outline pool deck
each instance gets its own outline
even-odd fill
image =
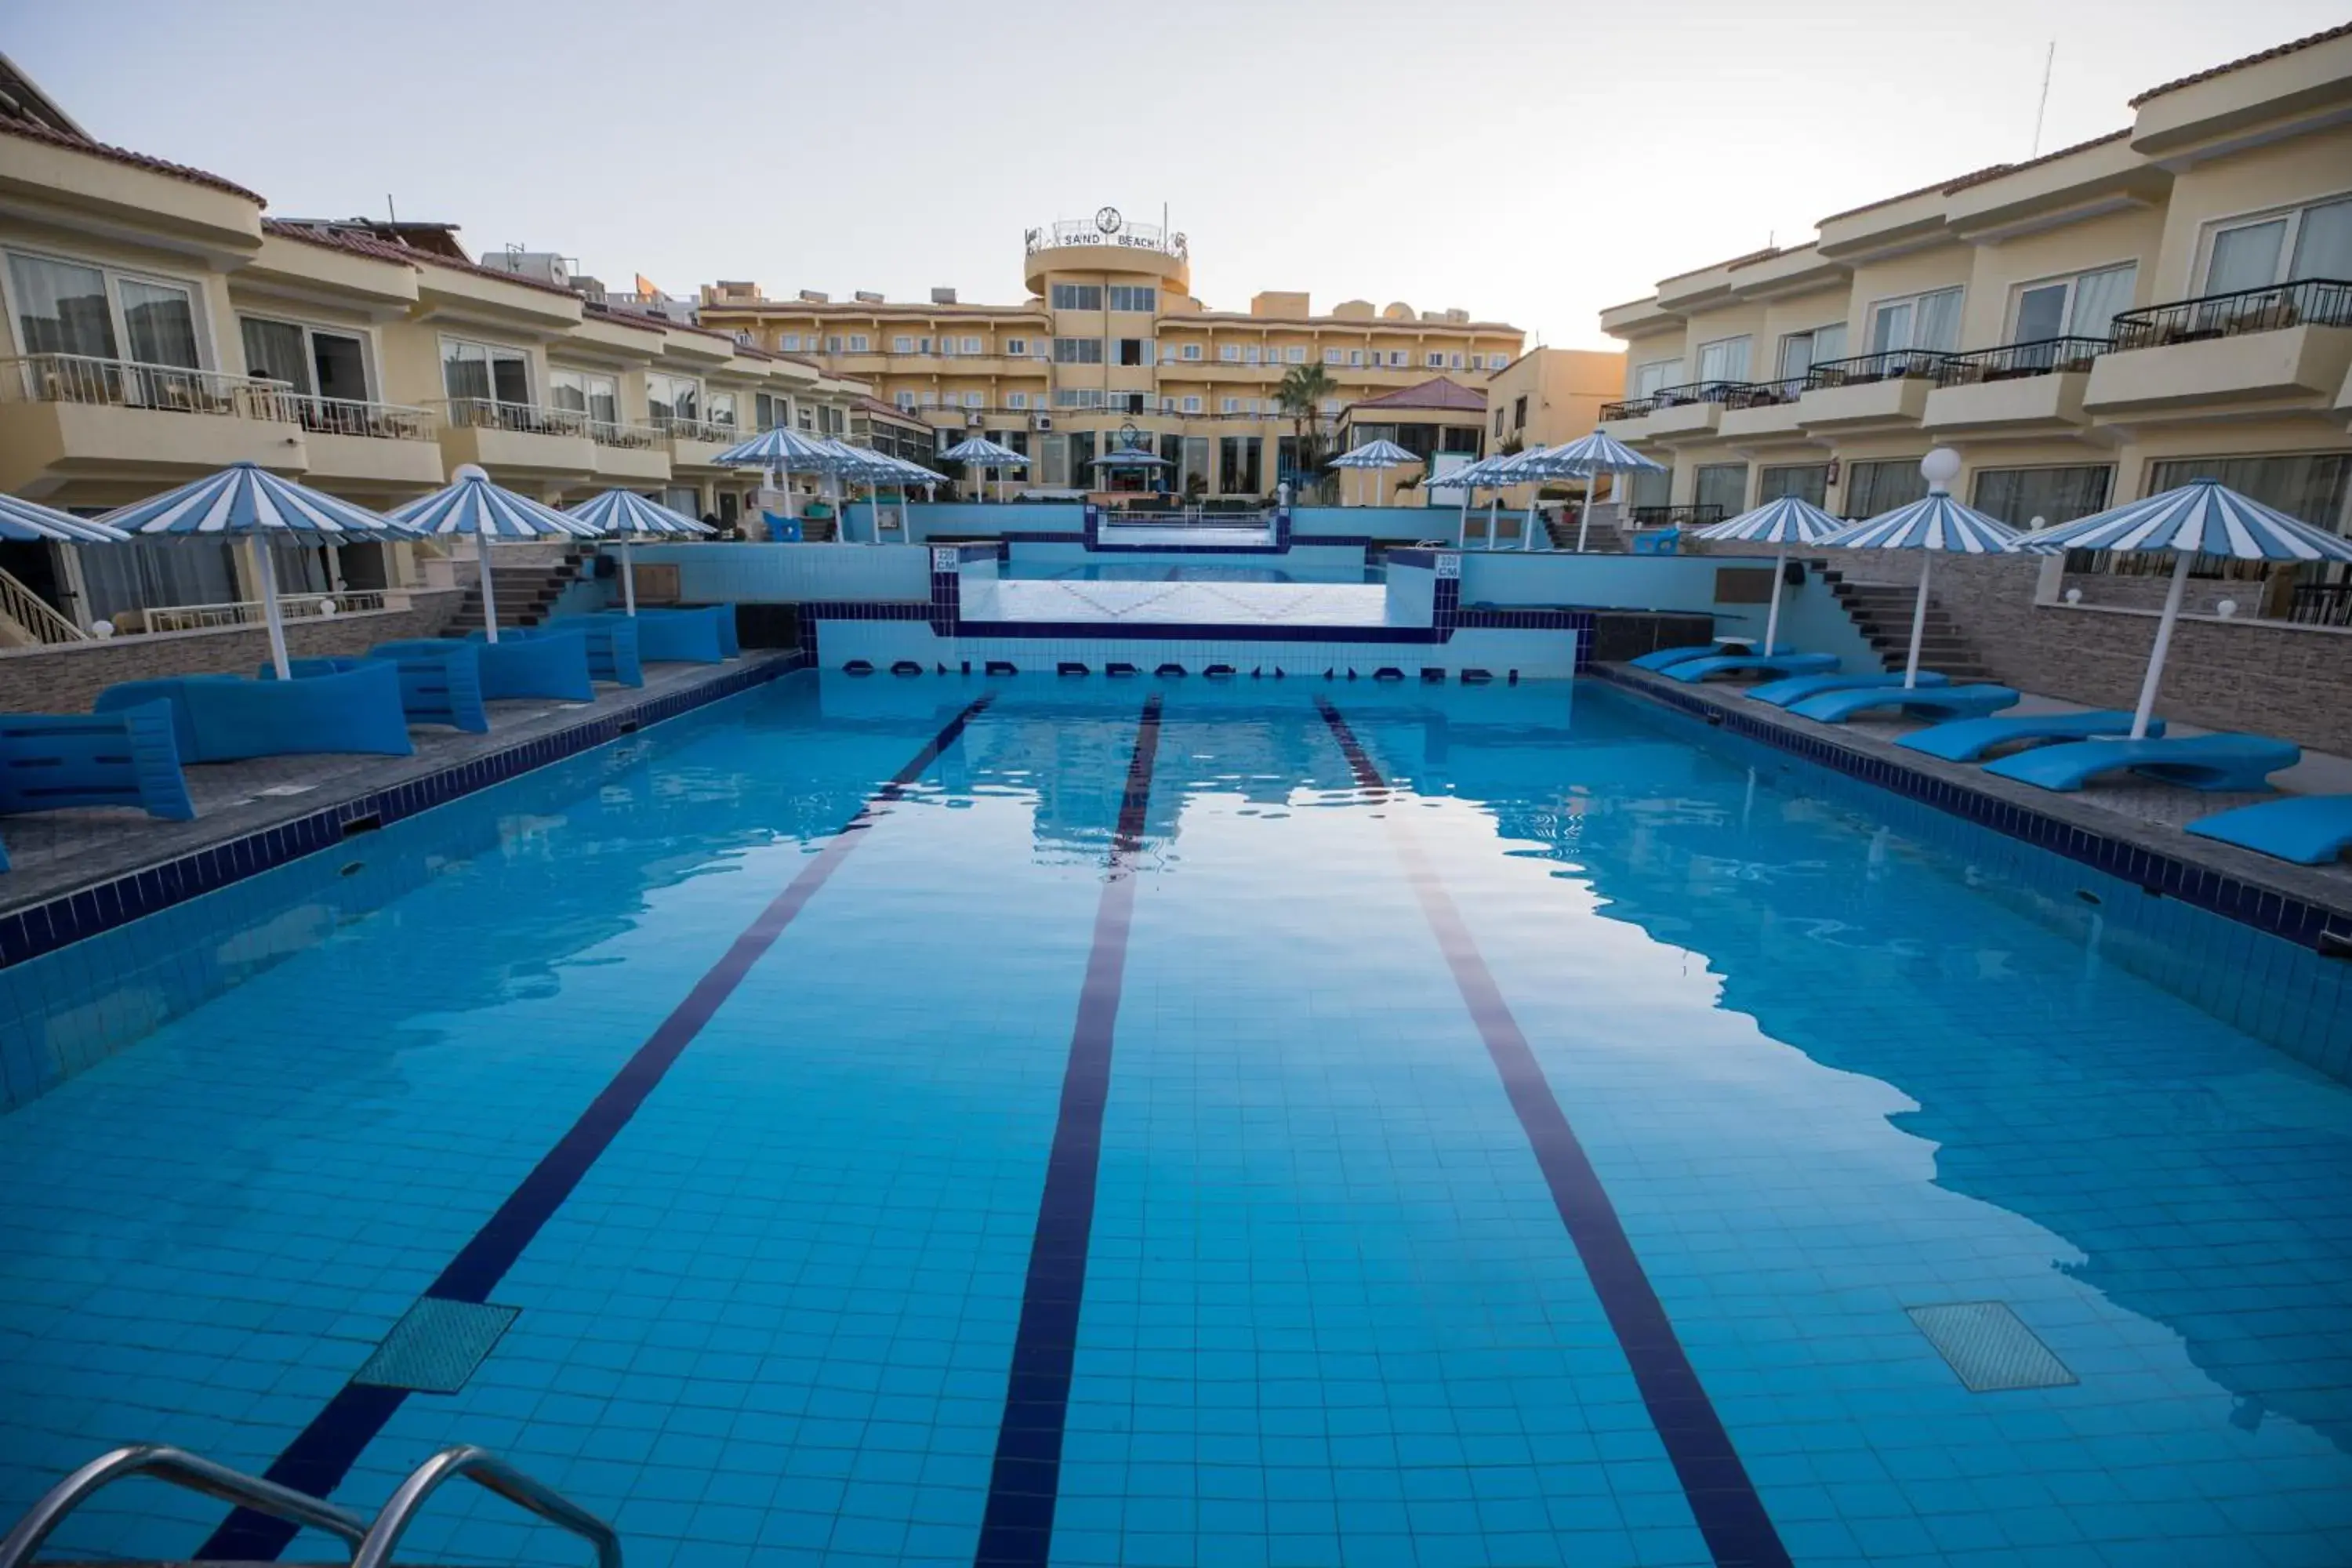
[[[1903,719],[1823,724],[1745,697],[1739,685],[1683,683],[1630,665],[1611,665],[1606,679],[1626,689],[1700,705],[1791,736],[1830,744],[2152,853],[2329,911],[2332,931],[2352,931],[2352,862],[2306,868],[2185,833],[2185,826],[2200,817],[2284,795],[2352,793],[2352,759],[2306,750],[2300,764],[2273,775],[2279,790],[2261,793],[2203,792],[2156,783],[2105,784],[2071,793],[2050,791],[1989,773],[1975,764],[1949,763],[1894,744],[1895,738],[1925,725]],[[2083,705],[2028,693],[2011,713],[2081,711]],[[2208,731],[2177,723],[2168,732],[2183,737]]]
[[[128,809],[84,808],[8,816],[0,826],[12,869],[0,876],[0,917],[273,828],[484,759],[498,757],[596,720],[670,699],[692,699],[707,688],[740,685],[747,671],[797,663],[797,656],[777,650],[752,649],[719,666],[670,663],[646,666],[642,688],[599,685],[593,702],[534,700],[490,701],[490,731],[472,734],[437,726],[411,729],[415,752],[408,756],[315,753],[184,766],[184,773],[198,816],[186,822],[162,821]]]

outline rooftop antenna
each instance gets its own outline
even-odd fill
[[[387,193],[386,200],[389,223],[390,226],[396,226],[398,222],[396,213],[396,209],[392,194]]]
[[[2055,42],[2054,37],[2048,46],[2033,136],[2031,157],[2038,157],[2040,142],[2042,137],[2053,67],[2054,63]]]

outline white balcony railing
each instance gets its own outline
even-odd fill
[[[43,645],[64,645],[88,640],[88,634],[15,576],[0,569],[0,615],[4,615],[34,641]]]
[[[651,449],[667,439],[667,432],[653,426],[630,424],[595,416],[587,411],[515,403],[486,398],[450,398],[436,404],[451,427],[501,430],[519,434],[588,439],[604,446]]]
[[[264,605],[259,600],[199,605],[151,607],[137,612],[141,630],[152,634],[264,623]],[[320,617],[386,608],[384,590],[344,590],[332,593],[300,594],[279,596],[280,614],[287,619]]]
[[[294,418],[295,390],[287,383],[211,372],[73,354],[41,353],[0,360],[0,400],[124,407],[167,412],[285,422]]]
[[[654,426],[673,439],[713,443],[732,443],[743,437],[734,425],[696,418],[656,415],[653,421]]]
[[[436,416],[426,409],[403,405],[289,393],[284,395],[286,416],[312,433],[417,441],[434,441],[437,435]]]

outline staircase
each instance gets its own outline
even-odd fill
[[[563,590],[593,569],[593,547],[563,545],[492,544],[483,552],[490,571],[500,626],[530,626],[543,619]],[[478,584],[469,585],[441,631],[443,636],[460,636],[484,626],[482,599]]]
[[[1906,664],[1916,584],[1862,583],[1846,580],[1837,568],[1816,564],[1811,568],[1820,574],[1859,631],[1871,645],[1886,669],[1900,671]],[[1932,587],[1922,636],[1920,668],[1941,672],[1955,680],[1990,680],[1993,674],[1947,612],[1934,601]]]
[[[1591,553],[1624,553],[1631,548],[1626,537],[1610,517],[1596,514],[1585,533],[1585,551]],[[1545,524],[1552,549],[1572,552],[1577,548],[1579,529],[1574,508],[1563,508],[1558,511],[1545,515]]]
[[[836,537],[838,530],[837,518],[799,518],[802,542],[831,542]]]

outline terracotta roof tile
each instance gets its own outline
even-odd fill
[[[1404,388],[1358,401],[1349,406],[1353,409],[1376,408],[1434,408],[1485,411],[1488,404],[1485,392],[1465,386],[1441,376]]]
[[[2352,34],[2352,21],[2152,88],[2127,100],[2135,108],[2149,100],[2195,84],[2308,48]]]
[[[265,198],[252,191],[211,173],[66,133],[35,122],[0,118],[0,132],[142,169],[247,198],[266,206]]]
[[[1949,194],[2070,156],[2126,138],[2132,133],[2129,127],[2087,140],[2021,163],[1997,165],[1967,175],[1944,186],[1945,193]]]

